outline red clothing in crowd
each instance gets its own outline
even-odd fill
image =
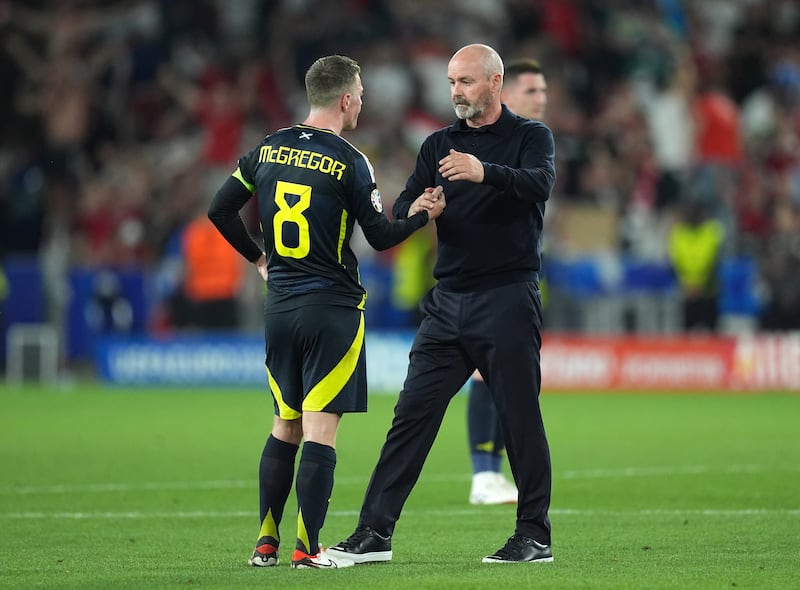
[[[725,163],[731,165],[737,165],[743,156],[742,141],[740,136],[738,107],[733,100],[721,93],[710,91],[701,94],[696,99],[694,104],[696,123],[696,141],[697,155],[701,161],[713,161]]]

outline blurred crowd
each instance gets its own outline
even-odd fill
[[[202,223],[209,200],[241,154],[271,130],[299,121],[307,114],[302,73],[320,54],[343,53],[360,61],[365,93],[359,128],[347,137],[371,157],[385,202],[401,191],[423,137],[454,119],[446,76],[447,61],[455,49],[472,42],[488,42],[505,58],[534,57],[544,66],[549,97],[546,121],[556,137],[558,180],[549,211],[547,255],[570,256],[585,248],[658,261],[669,261],[670,232],[678,221],[696,217],[698,209],[721,226],[720,256],[752,256],[757,260],[764,297],[778,327],[800,327],[800,81],[800,6],[792,0],[443,0],[271,0],[0,0],[0,257],[27,253],[39,256],[56,300],[65,270],[72,265],[100,268],[143,266],[155,271],[163,300],[179,298],[186,273],[185,231],[193,222]],[[611,220],[590,239],[570,231],[572,216],[587,209]],[[362,258],[391,266],[395,252],[379,255],[364,248]],[[175,305],[165,307],[165,324],[193,321],[175,318]],[[227,271],[234,282],[254,274]],[[255,215],[245,210],[255,232]]]

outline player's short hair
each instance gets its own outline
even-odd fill
[[[510,81],[514,80],[519,76],[526,73],[539,74],[544,74],[543,70],[538,60],[529,58],[509,60],[505,65],[505,80]]]
[[[356,61],[348,57],[340,55],[332,55],[318,58],[310,67],[305,76],[305,83],[308,100],[311,107],[330,107],[344,94],[354,90],[356,77],[360,72],[360,66]]]

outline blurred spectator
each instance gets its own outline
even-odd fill
[[[96,274],[92,283],[92,292],[91,297],[84,311],[86,315],[88,324],[97,335],[118,334],[130,333],[133,323],[133,309],[131,303],[125,298],[119,277],[112,271],[104,270]]]
[[[5,317],[3,313],[3,303],[9,294],[9,287],[7,278],[5,273],[1,264],[0,265],[0,322],[5,323]]]
[[[784,203],[777,208],[775,233],[767,239],[764,251],[760,260],[760,268],[767,288],[766,301],[761,318],[761,327],[766,330],[775,331],[800,330],[800,265],[800,204]]]
[[[677,204],[684,195],[686,178],[692,164],[695,127],[692,112],[692,104],[695,81],[695,71],[688,55],[678,54],[680,61],[674,64],[655,79],[652,96],[647,96],[644,108],[657,166],[657,178],[655,190],[655,207],[660,210]]]
[[[415,233],[396,248],[392,275],[391,300],[394,307],[405,314],[407,327],[416,327],[422,318],[419,308],[419,303],[425,293],[436,283],[432,273],[436,256],[435,226]]]
[[[410,67],[420,84],[420,106],[435,117],[445,121],[449,120],[452,115],[452,105],[448,87],[441,84],[442,72],[447,72],[447,63],[452,52],[449,47],[440,41],[438,37],[418,39],[412,48]]]
[[[394,131],[400,129],[414,97],[415,90],[413,76],[402,60],[401,48],[386,39],[371,45],[365,57],[360,63],[364,71],[368,73],[364,81],[365,100],[363,109],[364,115]]]
[[[244,270],[243,258],[224,239],[207,217],[205,200],[201,200],[201,211],[184,229],[181,240],[183,271],[181,287],[174,302],[173,317],[176,327],[194,329],[232,330],[239,326],[239,310],[238,293],[242,283]]]
[[[744,152],[740,130],[739,107],[715,81],[707,77],[700,79],[698,92],[694,100],[693,107],[696,132],[694,149],[696,161],[689,181],[688,194],[689,198],[703,201],[710,209],[712,214],[724,224],[727,243],[727,253],[732,253],[736,247],[736,224],[734,218],[734,191],[743,162]]]
[[[698,201],[687,201],[684,206],[681,219],[673,226],[669,236],[669,255],[681,292],[683,316],[683,326],[686,331],[703,330],[716,332],[718,320],[718,274],[724,231],[722,225],[716,220],[710,217],[708,204]]]
[[[241,80],[238,73],[213,66],[207,67],[199,80],[195,82],[179,78],[170,68],[165,66],[159,72],[158,79],[160,86],[173,97],[189,116],[195,119],[202,129],[202,137],[198,158],[206,168],[208,179],[206,186],[208,191],[214,190],[233,169],[242,145],[247,113],[254,98],[254,87],[250,79]]]

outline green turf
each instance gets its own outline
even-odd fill
[[[800,395],[601,395],[545,394],[542,401],[552,449],[554,476],[552,511],[554,564],[480,564],[480,558],[500,546],[513,530],[514,507],[475,507],[468,505],[469,463],[465,445],[465,397],[456,397],[421,478],[407,504],[393,540],[394,561],[329,572],[291,570],[287,565],[261,570],[244,565],[258,529],[256,473],[260,451],[271,420],[271,406],[260,392],[236,390],[137,390],[78,385],[56,391],[39,388],[12,389],[0,388],[0,588],[125,588],[350,588],[460,588],[622,589],[627,588],[797,588],[800,584]],[[374,396],[368,415],[346,416],[339,434],[337,480],[321,541],[332,544],[352,532],[365,485],[391,418],[394,396]],[[287,552],[294,536],[295,506],[291,500],[282,526]]]

